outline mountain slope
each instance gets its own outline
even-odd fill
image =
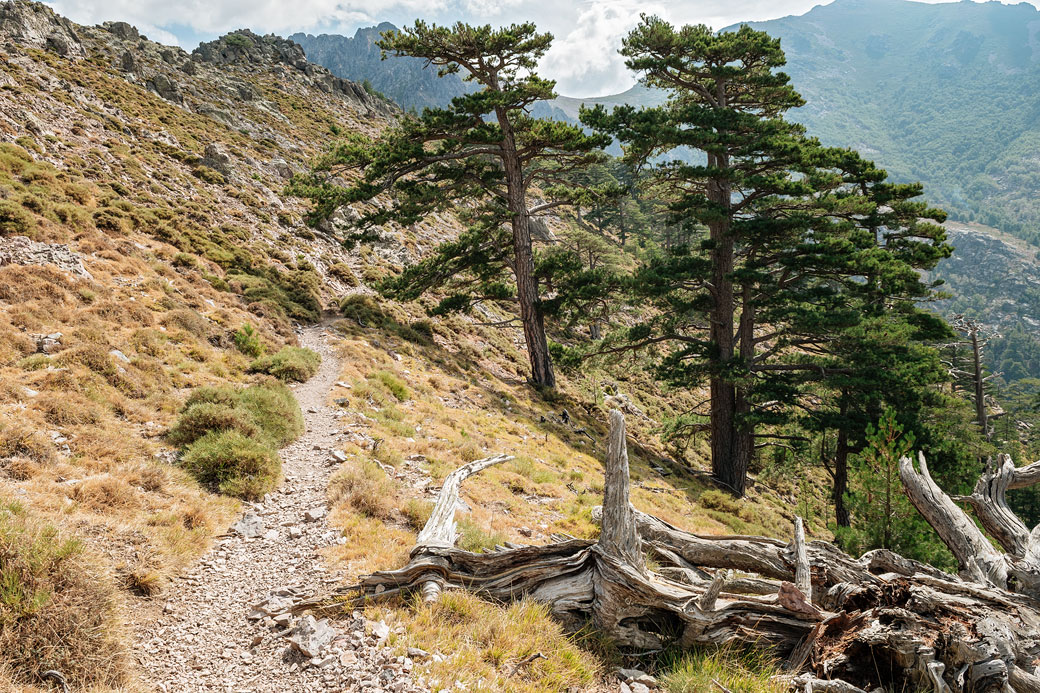
[[[393,100],[406,110],[420,111],[426,107],[444,105],[456,96],[466,93],[472,88],[457,75],[448,75],[443,78],[438,78],[436,68],[424,68],[424,61],[414,58],[392,57],[382,60],[381,51],[375,44],[383,32],[396,31],[397,27],[385,22],[377,26],[358,29],[353,37],[323,34],[318,36],[298,33],[289,38],[301,45],[310,60],[325,67],[338,76],[359,82],[367,82],[375,89]]]
[[[1037,147],[1040,142],[1040,107],[1035,96],[1040,88],[1040,11],[1028,3],[970,2],[928,4],[895,0],[840,0],[798,16],[750,24],[780,38],[788,59],[787,72],[808,103],[792,115],[828,144],[854,147],[877,161],[899,179],[924,181],[930,198],[960,219],[984,223],[1033,242],[1040,240],[1040,205],[1035,194],[1040,187]]]

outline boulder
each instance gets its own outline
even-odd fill
[[[317,620],[310,614],[300,619],[289,638],[291,646],[309,658],[320,657],[337,633],[330,626],[327,619]]]

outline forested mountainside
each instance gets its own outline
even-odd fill
[[[850,146],[873,158],[897,179],[925,182],[931,200],[948,210],[958,220],[986,224],[1029,241],[1040,241],[1040,207],[1036,193],[1040,186],[1036,154],[1040,141],[1040,114],[1035,96],[1040,87],[1040,11],[1028,3],[1011,5],[998,2],[919,3],[906,0],[838,0],[801,15],[750,24],[781,39],[789,73],[808,104],[790,114],[829,145]],[[421,62],[399,57],[379,62],[374,35],[393,26],[386,24],[358,31],[356,37],[297,37],[311,58],[346,79],[369,79],[374,86],[407,107],[443,104],[459,93],[460,81],[426,78],[414,94],[408,90],[418,84]],[[579,105],[656,105],[664,98],[641,85],[620,94],[590,99],[558,98],[552,105],[569,118],[577,119]]]
[[[1008,260],[1005,233],[1032,243],[1040,242],[1040,167],[1035,155],[1040,147],[1040,120],[1035,95],[1040,89],[1040,13],[1032,5],[970,2],[929,4],[897,0],[840,0],[797,16],[751,24],[781,39],[788,63],[785,69],[808,104],[790,114],[827,144],[853,147],[875,160],[899,180],[924,182],[928,200],[946,209],[957,222],[950,237],[958,252],[935,272],[955,298],[934,304],[942,315],[967,314],[997,333],[1028,332],[1040,308],[1037,292],[1017,288],[1031,286],[1040,270],[1029,250]],[[421,61],[396,56],[379,62],[379,50],[372,45],[379,32],[395,28],[386,24],[358,31],[354,38],[297,36],[311,58],[344,78],[369,80],[375,87],[407,108],[446,104],[463,86],[455,75],[439,81],[431,68],[423,72]],[[659,106],[664,94],[638,84],[622,94],[586,99],[560,96],[549,104],[538,104],[534,114],[577,121],[580,106]],[[1012,352],[1029,353],[1040,349],[1027,334],[1020,335]],[[1021,368],[1005,368],[992,359],[988,363],[1014,381]],[[979,277],[978,268],[1003,268],[999,277]]]

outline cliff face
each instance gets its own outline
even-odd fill
[[[995,332],[1003,332],[1022,326],[1031,331],[1040,328],[1040,268],[1036,248],[985,226],[951,223],[946,224],[950,241],[956,249],[952,257],[943,261],[931,278],[945,280],[944,290],[953,296],[939,304],[940,310],[947,315],[963,313],[975,318]]]
[[[474,88],[458,75],[450,75],[440,78],[435,68],[427,68],[421,59],[390,56],[384,62],[381,51],[375,44],[381,34],[388,31],[396,31],[397,27],[389,23],[383,23],[377,26],[358,29],[354,36],[293,34],[290,38],[302,46],[309,59],[326,67],[336,75],[360,82],[367,81],[375,90],[384,94],[405,109],[420,111],[427,107],[445,106],[452,98],[470,92]]]

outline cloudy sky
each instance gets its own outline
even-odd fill
[[[578,97],[620,92],[634,83],[616,52],[622,36],[637,22],[641,12],[657,14],[676,23],[703,23],[718,29],[741,21],[761,20],[802,13],[833,0],[334,0],[46,0],[55,10],[82,24],[94,24],[109,20],[123,20],[134,24],[151,39],[191,50],[200,42],[235,29],[249,28],[257,32],[287,35],[295,32],[352,34],[358,28],[388,21],[399,26],[419,18],[446,24],[460,19],[472,23],[504,24],[534,19],[541,29],[551,31],[557,40],[541,66],[542,75],[558,80],[558,92]]]

